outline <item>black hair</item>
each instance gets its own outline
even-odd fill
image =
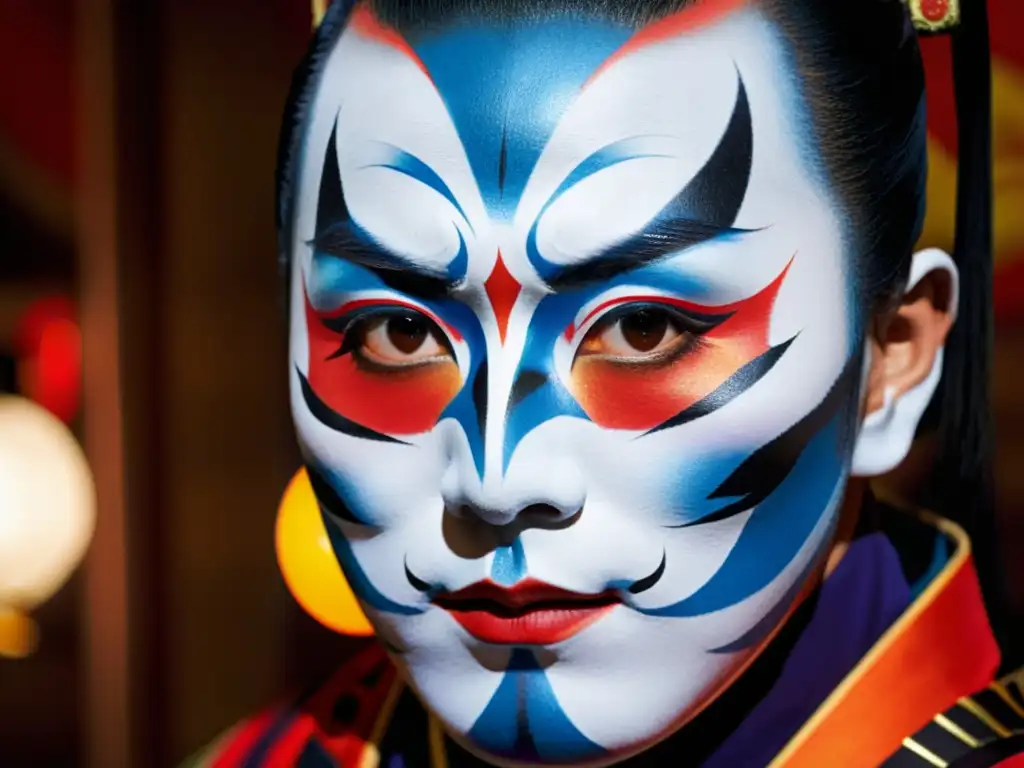
[[[810,113],[808,128],[825,175],[845,211],[847,236],[856,267],[863,322],[892,310],[905,290],[913,250],[923,224],[927,159],[923,69],[916,35],[903,0],[754,0],[780,30]],[[996,552],[991,481],[991,434],[988,393],[991,328],[991,190],[990,95],[987,14],[984,0],[962,0],[962,21],[953,34],[955,85],[958,103],[959,143],[958,206],[954,258],[960,270],[960,312],[945,347],[944,376],[932,413],[940,414],[939,455],[927,495],[931,508],[963,525],[974,540],[985,599],[998,633],[1003,591]],[[584,16],[640,27],[702,0],[364,0],[381,22],[412,38],[455,19],[471,17],[510,19]],[[294,182],[307,110],[316,90],[320,68],[341,33],[356,0],[334,0],[293,80],[279,148],[277,218],[281,266],[289,264],[292,238]]]

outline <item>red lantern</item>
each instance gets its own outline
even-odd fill
[[[80,406],[81,384],[81,338],[74,305],[68,297],[56,296],[38,300],[31,305],[21,318],[15,333],[15,352],[17,359],[19,388],[23,395],[38,403],[66,423],[74,420]]]

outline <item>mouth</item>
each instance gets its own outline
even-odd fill
[[[530,578],[507,589],[491,581],[481,581],[457,591],[437,594],[432,602],[445,610],[473,637],[487,643],[503,645],[552,645],[571,638],[600,619],[621,602],[616,592],[610,590],[596,594],[574,593]]]

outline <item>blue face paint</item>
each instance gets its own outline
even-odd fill
[[[641,611],[647,615],[663,617],[690,617],[714,612],[738,603],[771,583],[792,560],[809,537],[843,478],[846,458],[839,437],[845,414],[836,416],[806,447],[796,464],[772,495],[755,507],[736,544],[721,567],[709,581],[692,595],[673,605]]]
[[[495,550],[491,575],[492,580],[504,586],[510,586],[520,581],[525,577],[527,570],[527,561],[521,540],[517,537],[510,545],[500,547]]]
[[[384,168],[389,169],[415,180],[438,193],[456,209],[472,233],[472,226],[462,207],[448,186],[436,172],[421,160],[403,149],[384,143],[379,143],[381,157],[377,162],[366,164],[363,168]]]
[[[632,35],[632,28],[566,19],[510,26],[480,22],[460,24],[410,41],[442,97],[463,144],[479,188],[491,216],[500,219],[510,218],[543,150],[564,113],[599,66]]]
[[[332,548],[355,595],[364,603],[381,612],[403,616],[413,616],[421,614],[425,611],[424,607],[404,605],[385,596],[372,582],[354,554],[349,539],[340,529],[340,525],[325,514],[324,523]]]
[[[545,673],[539,666],[533,652],[523,649],[515,649],[500,684],[486,707],[467,734],[474,743],[491,754],[513,760],[548,763],[578,763],[597,759],[605,755],[605,750],[582,734],[563,710]]]

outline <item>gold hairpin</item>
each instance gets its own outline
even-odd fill
[[[318,28],[326,12],[328,0],[312,0],[312,10],[313,28],[314,30]]]
[[[946,32],[957,26],[960,21],[960,10],[961,0],[905,0],[908,6],[914,26],[921,32],[932,33]]]

